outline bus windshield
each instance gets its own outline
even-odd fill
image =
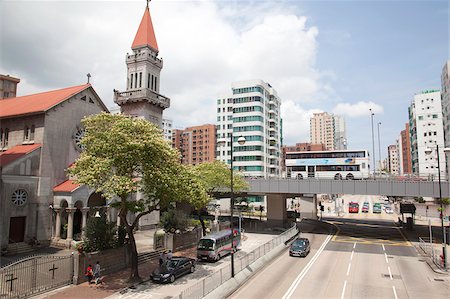
[[[200,241],[199,239],[198,248],[200,250],[207,250],[211,251],[214,250],[214,241],[210,239],[201,239]]]

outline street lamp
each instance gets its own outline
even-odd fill
[[[234,150],[233,149],[233,135],[231,132],[230,136],[231,154],[231,162],[230,169],[231,167],[230,176],[230,193],[231,191],[230,198],[230,218],[231,240],[231,277],[234,277],[234,250],[235,252],[234,243],[233,219],[234,203],[234,185],[233,178],[234,180],[233,171],[233,159],[234,161],[233,154]],[[243,136],[239,136],[237,141],[239,145],[241,145],[245,144],[246,140]],[[226,141],[221,141],[217,142],[218,146],[224,146],[226,143]]]
[[[373,174],[375,180],[375,150],[374,135],[374,131],[373,120],[374,112],[373,114],[371,107],[369,110],[371,114],[371,119],[372,135],[372,136],[373,154],[372,152],[373,160]]]
[[[378,130],[378,139],[379,155],[379,170],[381,174],[381,153],[380,138],[380,128],[381,122],[378,122],[378,126],[377,124]]]
[[[442,235],[443,233],[442,240],[443,240],[442,245],[443,266],[444,270],[448,267],[445,266],[447,265],[446,260],[446,233],[444,225],[444,218],[443,214],[444,210],[442,197],[441,186],[441,179],[440,164],[439,151],[439,147],[436,143],[437,160],[438,166],[438,180],[439,188],[440,210],[440,215],[441,221]],[[425,150],[425,154],[430,155],[432,152],[431,148],[426,148]],[[444,148],[444,154],[450,152],[450,148]]]

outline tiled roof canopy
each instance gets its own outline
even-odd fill
[[[41,144],[33,144],[31,145],[18,145],[0,153],[0,166],[3,167],[12,162],[28,154],[41,147]]]
[[[74,182],[76,181],[69,179],[54,187],[53,190],[55,192],[71,192],[75,191],[81,185]]]
[[[46,111],[74,95],[90,87],[90,83],[71,87],[45,92],[24,96],[0,100],[0,118],[13,117],[23,115],[41,113]]]

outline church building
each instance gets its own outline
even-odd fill
[[[84,185],[77,184],[66,175],[66,170],[79,156],[82,149],[80,142],[84,132],[81,123],[83,117],[103,112],[110,112],[89,83],[81,85],[30,95],[0,100],[0,245],[3,252],[15,248],[20,244],[32,243],[37,241],[41,243],[51,243],[56,246],[69,247],[73,245],[73,240],[80,240],[88,217],[92,216],[93,211],[103,209],[112,222],[117,220],[117,213],[108,209],[109,203],[103,197]],[[147,3],[145,11],[132,45],[133,54],[126,54],[127,76],[126,90],[122,92],[114,90],[114,101],[121,107],[121,113],[146,119],[162,127],[162,111],[170,106],[170,99],[159,93],[160,77],[163,61],[158,56],[159,52]],[[140,228],[157,224],[159,220],[159,213],[152,213],[140,219]],[[138,193],[136,197],[143,196]]]

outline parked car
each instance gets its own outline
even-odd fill
[[[375,213],[380,214],[382,211],[381,204],[379,203],[374,203],[373,206],[373,213]]]
[[[350,202],[349,205],[349,213],[359,213],[359,204],[354,202]]]
[[[385,213],[388,214],[393,214],[393,211],[391,207],[389,206],[385,206]]]
[[[369,204],[368,202],[364,202],[363,204],[362,211],[364,213],[368,213],[369,211]]]
[[[309,254],[310,250],[310,243],[308,239],[306,238],[298,238],[291,244],[289,252],[290,256],[305,256],[305,257]]]
[[[158,282],[170,282],[170,283],[174,282],[176,278],[189,273],[193,273],[195,270],[195,260],[187,257],[172,257],[171,259],[165,262],[153,271],[150,276],[153,281]]]

